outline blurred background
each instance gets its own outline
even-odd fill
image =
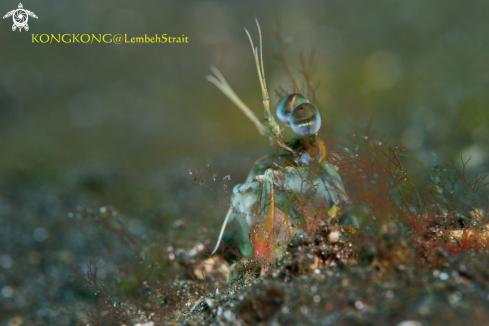
[[[249,120],[219,91],[204,79],[212,64],[219,69],[239,96],[258,116],[262,118],[261,94],[250,46],[243,27],[247,27],[257,43],[258,37],[254,19],[258,17],[263,31],[265,70],[273,108],[279,99],[272,90],[280,86],[293,90],[277,59],[279,48],[274,34],[279,20],[286,49],[283,53],[292,71],[299,77],[300,54],[308,55],[315,47],[317,66],[313,80],[318,84],[318,104],[326,134],[342,139],[364,130],[372,117],[372,128],[392,144],[404,144],[411,155],[430,167],[462,153],[474,156],[469,172],[482,174],[488,170],[489,120],[488,2],[422,1],[214,1],[52,1],[23,2],[24,8],[34,12],[39,18],[29,18],[29,32],[11,32],[12,18],[0,21],[0,313],[2,325],[56,323],[61,317],[49,304],[38,300],[40,292],[84,308],[68,279],[71,267],[82,271],[87,261],[99,261],[105,274],[116,273],[116,257],[109,262],[105,257],[116,256],[114,252],[92,249],[104,241],[116,248],[110,240],[90,241],[90,237],[100,231],[90,229],[81,235],[80,226],[72,219],[79,207],[96,209],[109,204],[126,217],[136,238],[153,232],[156,227],[147,221],[159,220],[160,233],[168,237],[190,235],[189,231],[175,231],[175,220],[198,225],[206,223],[212,242],[226,210],[212,194],[202,188],[193,186],[189,171],[208,165],[222,177],[232,170],[232,184],[242,181],[256,159],[273,150]],[[189,44],[31,44],[31,34],[126,33],[130,37],[159,34],[188,36]],[[18,2],[0,0],[1,15],[18,7]],[[420,184],[427,177],[419,166],[411,165],[413,173]]]

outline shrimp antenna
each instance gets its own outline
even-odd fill
[[[248,30],[244,28],[247,35],[250,41],[257,70],[261,88],[264,108],[264,122],[270,131],[270,136],[274,142],[285,150],[295,155],[296,151],[287,146],[282,136],[280,128],[273,116],[270,112],[270,104],[268,92],[266,85],[263,60],[263,55],[262,36],[261,29],[259,23],[257,19],[255,19],[259,34],[260,47],[255,47],[251,36]],[[260,57],[258,54],[259,51]]]
[[[267,127],[260,121],[247,105],[243,103],[233,90],[219,70],[212,65],[209,69],[213,72],[215,76],[209,75],[205,76],[207,80],[212,83],[236,105],[255,125],[260,133],[265,136],[269,137],[269,131]]]
[[[217,244],[215,248],[210,255],[212,256],[217,250],[219,246],[226,227],[230,218],[231,217],[233,208],[231,207],[230,207],[223,223],[218,240]]]

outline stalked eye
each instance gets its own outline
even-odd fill
[[[295,107],[301,104],[310,102],[306,98],[299,94],[290,94],[281,98],[277,105],[276,112],[278,118],[282,123],[286,125],[290,125],[290,116]]]
[[[310,136],[318,132],[321,125],[321,118],[319,112],[315,106],[309,103],[303,103],[303,104],[296,106],[292,112],[290,118],[290,124],[292,128],[295,133],[301,136]]]

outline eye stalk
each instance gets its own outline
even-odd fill
[[[277,104],[276,111],[277,117],[282,123],[286,125],[290,125],[290,117],[293,110],[299,105],[305,103],[310,103],[305,97],[300,94],[295,93],[291,94],[285,96],[281,98]]]
[[[321,124],[321,117],[318,110],[313,104],[309,103],[302,103],[294,108],[290,116],[290,123],[291,127],[296,134],[303,137],[315,135],[319,131]]]

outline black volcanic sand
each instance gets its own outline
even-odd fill
[[[195,198],[195,206],[157,206],[161,199],[150,190],[120,181],[118,177],[104,170],[69,170],[70,177],[47,178],[43,175],[19,175],[3,178],[0,187],[0,263],[0,325],[148,325],[210,325],[396,325],[407,326],[430,325],[487,325],[489,318],[489,257],[485,250],[473,250],[457,254],[450,253],[441,246],[427,246],[445,241],[427,233],[422,242],[401,222],[377,223],[368,239],[336,225],[320,224],[314,234],[297,233],[285,249],[285,253],[275,261],[264,263],[239,258],[234,241],[238,234],[230,228],[225,237],[226,243],[216,257],[224,257],[226,266],[232,265],[232,280],[227,284],[224,273],[209,271],[204,282],[196,276],[196,266],[202,266],[215,243],[216,234],[211,234],[210,229],[217,229],[225,209],[217,204],[199,212],[195,209],[209,202],[205,191],[188,183],[181,190]],[[328,235],[335,230],[341,233],[341,239],[335,244],[328,242]],[[205,217],[214,211],[219,211],[211,225],[206,225]],[[119,213],[105,203],[122,207],[124,214]],[[97,272],[97,283],[88,281],[93,275],[86,271]]]

